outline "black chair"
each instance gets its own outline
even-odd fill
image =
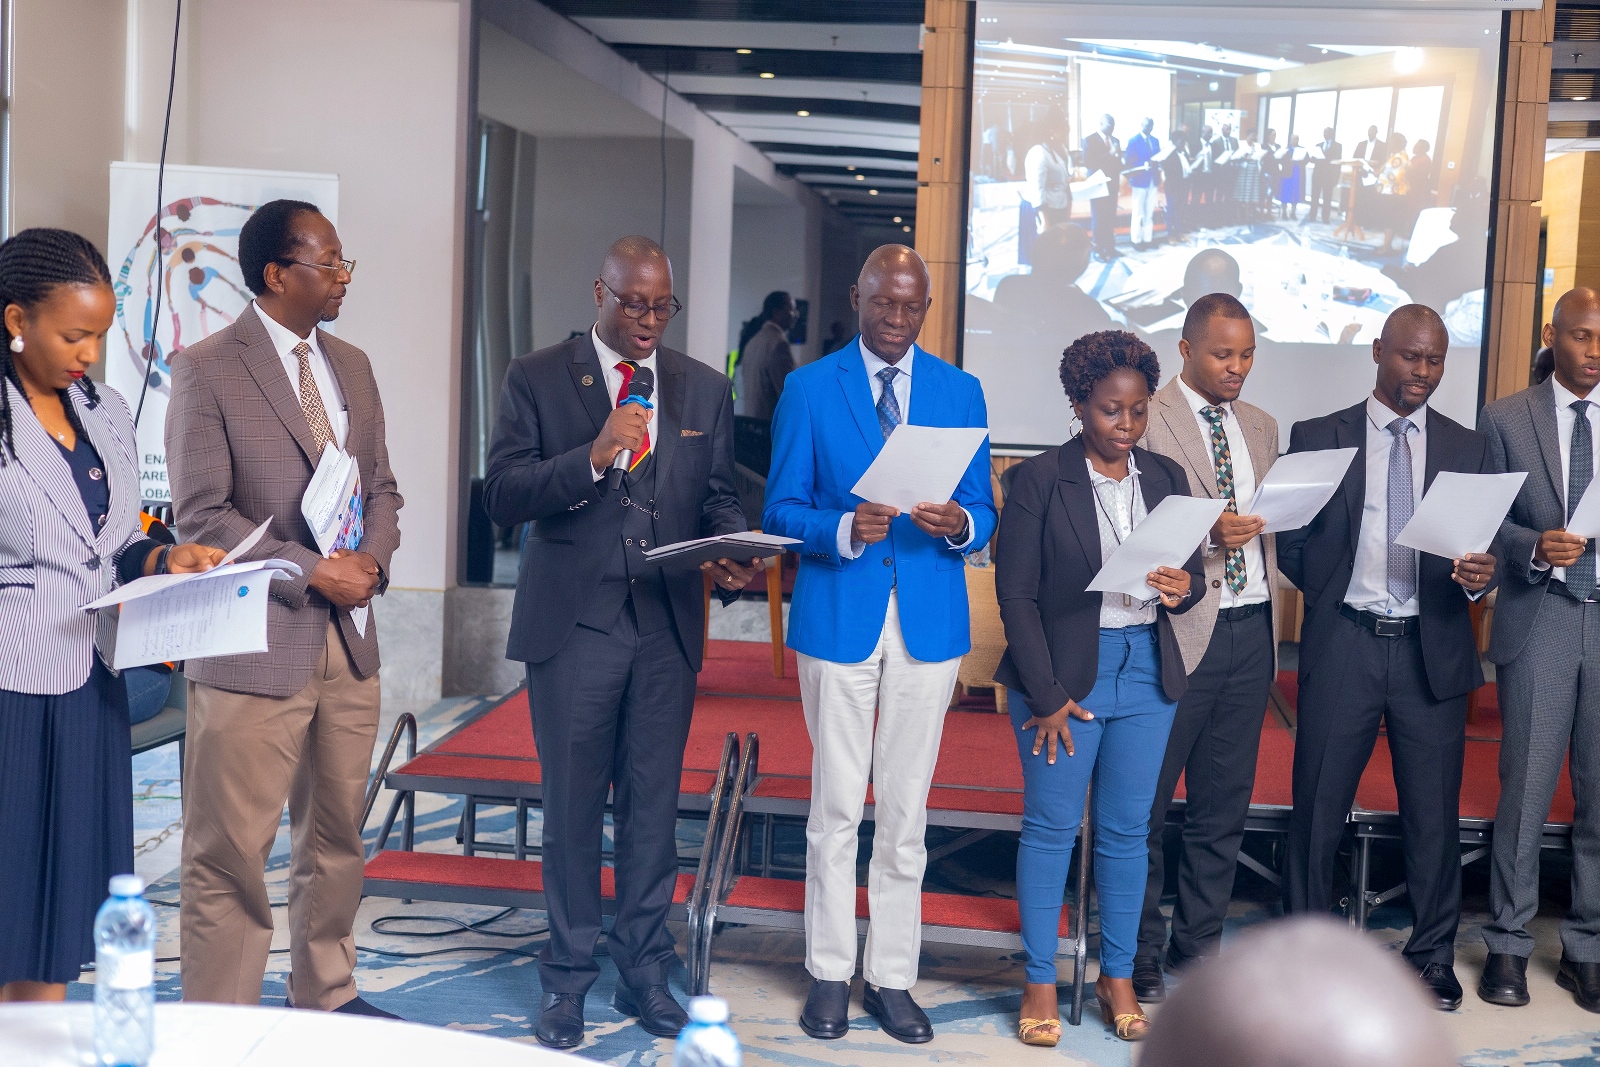
[[[734,450],[736,462],[754,472],[764,481],[769,475],[771,460],[771,423],[765,420],[735,415],[734,420]]]

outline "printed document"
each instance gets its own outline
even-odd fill
[[[1437,474],[1409,522],[1395,539],[1395,543],[1423,552],[1457,560],[1466,554],[1487,552],[1527,475],[1525,471],[1500,474],[1476,474],[1444,471]]]
[[[919,503],[943,504],[949,502],[973,458],[988,435],[988,429],[980,427],[931,427],[903,423],[894,429],[873,462],[850,491],[865,501],[892,506],[907,514]]]
[[[358,549],[364,533],[363,514],[363,495],[358,466],[356,459],[329,442],[325,447],[317,468],[302,500],[302,512],[323,555],[330,558],[335,550],[354,551]],[[351,618],[359,634],[364,636],[369,612],[367,607],[350,608]]]
[[[1141,601],[1159,597],[1159,593],[1146,582],[1146,575],[1160,566],[1182,568],[1204,539],[1226,506],[1226,500],[1200,497],[1168,496],[1160,502],[1118,547],[1087,587],[1087,591],[1122,593]]]
[[[267,651],[268,588],[272,580],[300,575],[302,569],[291,561],[279,559],[235,563],[235,559],[259,541],[271,519],[267,520],[224,557],[224,562],[207,572],[149,576],[119,587],[104,597],[84,606],[85,610],[103,610],[120,604],[112,666],[118,670],[160,662]]]
[[[1242,514],[1263,518],[1266,522],[1264,533],[1297,529],[1308,524],[1329,501],[1343,479],[1358,449],[1349,448],[1293,453],[1278,457],[1258,487],[1254,500]]]

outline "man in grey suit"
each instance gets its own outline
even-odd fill
[[[399,545],[398,511],[403,503],[389,464],[382,405],[368,358],[361,350],[317,328],[337,317],[353,270],[332,224],[310,203],[279,200],[261,206],[239,232],[239,266],[256,299],[235,322],[183,351],[176,360],[165,435],[177,529],[185,540],[230,549],[265,520],[271,526],[246,559],[283,557],[301,565],[301,576],[270,583],[268,651],[190,662],[180,917],[183,999],[257,1005],[274,926],[263,870],[288,801],[292,836],[288,915],[291,968],[286,999],[294,1007],[387,1016],[356,995],[353,924],[363,885],[364,848],[359,824],[379,715],[377,622],[359,610],[387,587],[391,557]],[[363,497],[363,534],[356,549],[322,557],[300,505],[324,447],[331,444],[356,458]]]
[[[1207,583],[1218,595],[1208,596],[1187,613],[1170,616],[1190,681],[1174,717],[1151,813],[1148,874],[1133,975],[1134,992],[1143,1003],[1165,999],[1162,953],[1170,970],[1218,951],[1253,786],[1263,713],[1275,672],[1276,652],[1271,609],[1277,574],[1275,544],[1260,518],[1241,514],[1278,454],[1277,422],[1264,411],[1238,399],[1256,352],[1255,330],[1248,310],[1232,294],[1210,293],[1192,301],[1178,346],[1183,370],[1154,395],[1144,446],[1177,462],[1186,471],[1194,495],[1228,500],[1203,549]],[[1187,793],[1171,939],[1159,907],[1165,880],[1163,840],[1165,817],[1181,773],[1185,777]]]
[[[1478,427],[1488,440],[1493,470],[1529,473],[1499,533],[1506,575],[1499,589],[1488,658],[1496,664],[1503,729],[1499,767],[1501,790],[1494,828],[1491,874],[1491,918],[1483,930],[1489,953],[1479,988],[1480,998],[1491,1003],[1518,1007],[1529,1002],[1525,970],[1535,942],[1525,926],[1537,911],[1541,838],[1560,770],[1568,755],[1576,807],[1572,835],[1571,906],[1560,928],[1563,950],[1557,981],[1587,1010],[1600,1013],[1600,813],[1593,798],[1600,785],[1600,610],[1594,542],[1564,529],[1595,474],[1600,431],[1594,388],[1600,380],[1600,292],[1579,287],[1560,297],[1542,340],[1554,353],[1554,375],[1537,385],[1485,406]]]

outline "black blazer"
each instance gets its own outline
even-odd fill
[[[1288,452],[1354,447],[1358,450],[1339,489],[1308,527],[1277,534],[1279,570],[1304,593],[1305,609],[1300,641],[1299,680],[1303,687],[1322,661],[1332,628],[1341,624],[1339,614],[1351,579],[1365,500],[1367,414],[1365,399],[1351,408],[1293,425]],[[1484,683],[1469,613],[1470,602],[1463,588],[1452,579],[1452,560],[1422,552],[1419,563],[1420,634],[1429,685],[1436,701],[1461,696]],[[1430,408],[1427,413],[1424,492],[1439,472],[1490,473],[1492,469],[1486,438]]]
[[[503,527],[532,522],[523,550],[506,658],[536,664],[554,656],[572,632],[582,603],[598,589],[611,546],[620,538],[624,511],[594,483],[588,451],[613,408],[590,333],[513,360],[506,375],[488,459],[483,498],[490,520]],[[656,535],[664,544],[747,529],[733,483],[733,421],[730,382],[716,371],[676,351],[658,347],[657,417],[652,442],[656,468]],[[692,668],[701,669],[704,618],[703,587],[699,572],[665,574],[675,624]],[[726,603],[737,596],[719,592]]]
[[[1052,715],[1070,700],[1081,700],[1092,690],[1097,674],[1099,618],[1103,594],[1085,589],[1103,565],[1098,520],[1082,438],[1076,437],[1020,464],[1001,516],[997,553],[996,591],[1008,646],[993,680],[1026,694],[1029,710],[1040,716]],[[1146,508],[1152,510],[1169,495],[1191,496],[1186,474],[1176,462],[1137,446],[1133,451]],[[1163,687],[1169,700],[1178,700],[1188,688],[1183,660],[1165,607],[1158,606],[1157,623]],[[1185,612],[1205,595],[1206,583],[1199,546],[1184,566],[1191,576],[1191,595],[1176,611]]]

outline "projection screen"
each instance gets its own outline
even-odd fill
[[[1209,291],[1234,291],[1255,317],[1259,351],[1243,397],[1273,413],[1282,427],[1356,402],[1373,388],[1372,342],[1389,311],[1408,302],[1426,303],[1444,317],[1452,344],[1435,406],[1467,424],[1474,422],[1485,320],[1485,285],[1499,77],[1501,16],[1493,11],[1115,6],[977,0],[962,363],[984,382],[995,445],[1049,446],[1067,438],[1070,413],[1056,370],[1064,346],[1084,332],[1130,330],[1156,349],[1166,381],[1182,366],[1177,345],[1187,303]],[[1116,152],[1097,140],[1108,121]]]

